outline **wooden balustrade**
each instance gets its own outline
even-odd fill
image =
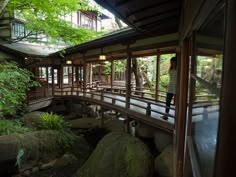
[[[149,117],[151,117],[153,112],[162,115],[166,114],[165,113],[161,111],[156,110],[156,108],[165,108],[165,104],[162,103],[164,102],[156,102],[153,100],[147,99],[142,97],[138,97],[131,95],[131,101],[127,103],[128,102],[124,99],[114,97],[114,95],[120,95],[121,97],[125,94],[122,93],[125,92],[125,89],[121,89],[113,88],[108,91],[104,88],[86,88],[86,90],[84,90],[78,87],[65,87],[61,89],[54,89],[54,92],[50,94],[53,95],[53,93],[55,97],[60,96],[80,96],[94,100],[98,100],[102,103],[111,103],[111,105],[120,107],[122,102],[123,105],[129,104],[127,109],[131,110],[131,106],[144,110],[144,114]],[[174,118],[174,115],[169,114],[169,117]],[[142,105],[135,103],[139,101]],[[174,110],[174,107],[170,107],[171,110]],[[114,91],[118,89],[118,93]]]

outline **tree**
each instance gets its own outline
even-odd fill
[[[9,1],[10,0],[0,0],[0,15],[1,13],[5,8]]]
[[[135,89],[139,91],[142,91],[143,87],[143,78],[140,67],[138,63],[137,58],[132,58],[132,65],[131,69],[135,76],[136,89],[135,87]],[[135,93],[138,94],[140,93]]]
[[[25,101],[26,97],[26,93],[30,88],[31,87],[39,85],[39,84],[31,79],[32,77],[32,73],[25,69],[23,69],[17,66],[17,64],[13,62],[9,62],[4,59],[0,59],[0,118],[3,118],[4,115],[12,115],[14,114],[20,109],[24,106]]]
[[[49,36],[52,43],[58,43],[60,40],[68,44],[78,44],[95,38],[102,34],[95,31],[86,29],[81,27],[82,28],[75,28],[72,23],[65,20],[65,17],[79,10],[89,11],[88,10],[96,11],[95,7],[90,6],[88,0],[40,0],[42,1],[36,0],[10,0],[6,8],[5,13],[9,12],[10,14],[14,12],[16,16],[23,20],[28,31],[27,37],[34,37],[36,33],[39,34],[44,34]]]

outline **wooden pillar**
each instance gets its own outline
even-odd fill
[[[182,177],[183,175],[183,168],[185,140],[185,134],[186,118],[187,106],[188,90],[189,60],[189,42],[190,41],[187,40],[183,41],[182,51],[182,53],[180,64],[180,75],[179,92],[177,96],[178,98],[178,114],[176,117],[175,124],[176,136],[175,157],[176,177]]]
[[[114,60],[111,60],[111,78],[110,76],[111,82],[111,92],[113,90],[113,86],[114,76]]]
[[[102,129],[104,126],[104,109],[105,108],[101,107],[101,113],[100,126]]]
[[[59,74],[59,88],[61,88],[62,89],[64,84],[63,81],[63,71],[64,73],[63,69],[63,65],[60,65]]]
[[[79,80],[79,76],[78,71],[79,73],[78,66],[79,65],[76,65],[75,70],[75,74],[76,80],[75,78],[76,82],[76,86],[78,89]]]
[[[126,133],[130,134],[130,122],[131,120],[129,116],[127,114],[126,118],[126,122],[125,127],[126,125],[125,129]]]
[[[128,52],[128,56],[126,64],[126,109],[129,109],[130,107],[130,103],[131,87],[131,66],[132,56],[131,52]]]
[[[236,146],[235,135],[236,121],[235,117],[236,101],[235,103],[236,97],[236,91],[235,93],[236,87],[235,77],[236,55],[236,32],[235,34],[236,28],[236,0],[227,0],[226,11],[226,27],[225,38],[224,57],[223,72],[222,89],[221,93],[220,114],[219,127],[217,147],[216,156],[216,160],[214,177],[232,176],[236,176],[235,164],[236,154],[236,150],[235,152]]]
[[[55,87],[54,82],[54,67],[53,65],[51,69],[52,71],[51,70],[52,76],[52,94],[54,97],[54,91]]]
[[[86,70],[87,64],[84,60],[83,69],[83,93],[85,97],[86,87],[86,82],[87,84],[86,79]]]
[[[90,71],[89,76],[89,83],[92,83],[93,77],[93,70],[92,63],[90,63],[89,66],[89,73]]]
[[[49,88],[48,77],[48,67],[46,67],[46,76],[47,86],[47,90]]]
[[[156,59],[156,89],[155,96],[156,102],[159,98],[159,95],[158,97],[159,91],[159,85],[160,81],[159,83],[160,79],[160,53],[158,49]]]
[[[72,92],[74,89],[74,71],[75,73],[74,65],[72,65]]]

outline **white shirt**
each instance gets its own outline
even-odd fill
[[[177,79],[177,70],[169,70],[169,77],[170,79],[167,91],[169,93],[176,94]]]

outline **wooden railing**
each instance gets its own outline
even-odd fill
[[[87,91],[85,91],[81,89],[69,88],[65,88],[61,90],[55,90],[54,92],[54,96],[79,96],[91,99],[100,101],[104,103],[108,103],[113,105],[114,106],[118,106],[123,108],[127,108],[136,107],[139,109],[143,109],[145,111],[145,115],[149,117],[153,117],[151,115],[152,113],[156,113],[161,115],[165,115],[165,112],[158,111],[158,108],[164,108],[166,107],[163,103],[159,102],[155,102],[151,100],[135,97],[131,97],[131,101],[127,102],[123,96],[124,95],[119,93],[125,90],[119,90],[119,92],[118,93],[112,92],[108,92],[103,89],[95,88],[97,89],[91,88],[85,90]],[[171,114],[167,115],[171,118],[175,118],[173,114]],[[122,97],[115,97],[112,95],[119,95]],[[171,110],[174,110],[174,107],[170,107]],[[128,110],[132,111],[132,108]],[[139,102],[140,104],[136,103]]]

